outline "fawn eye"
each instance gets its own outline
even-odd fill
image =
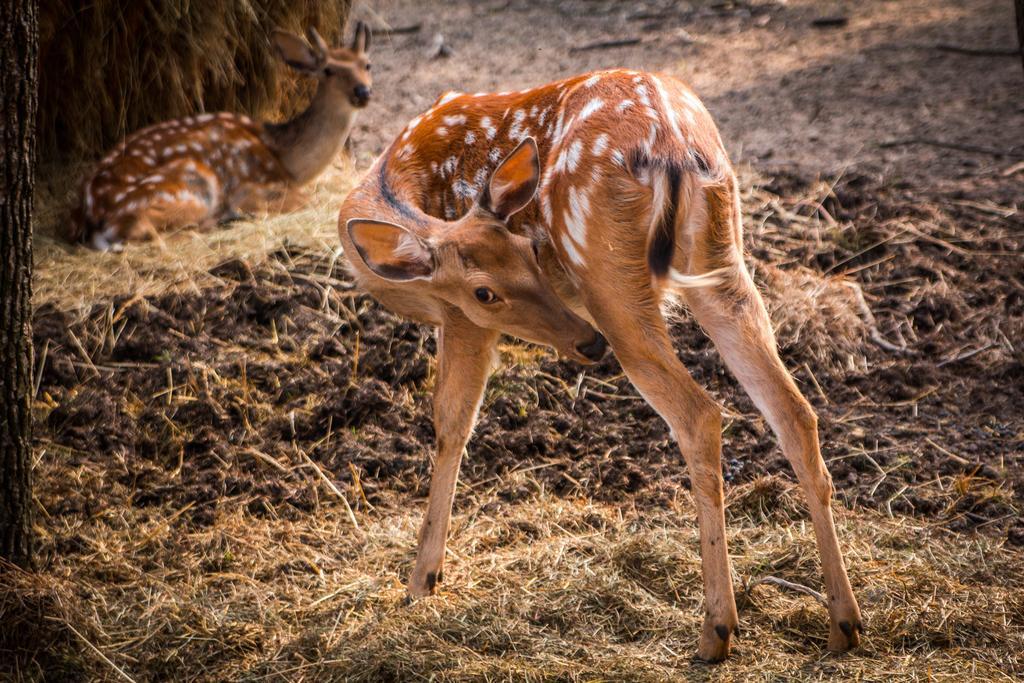
[[[496,302],[498,298],[493,291],[485,287],[479,287],[474,291],[474,295],[479,302],[485,304],[491,304]]]
[[[365,70],[368,71],[370,71],[372,65],[368,63],[365,66]]]

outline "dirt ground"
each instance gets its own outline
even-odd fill
[[[380,27],[421,26],[414,33],[377,33],[374,49],[375,100],[352,136],[356,167],[363,169],[401,127],[445,90],[512,90],[589,69],[622,65],[674,73],[691,82],[715,116],[741,176],[749,261],[770,305],[784,358],[820,415],[823,450],[836,484],[842,530],[870,631],[865,652],[837,659],[823,655],[824,616],[807,597],[780,594],[760,603],[746,591],[740,613],[751,629],[734,662],[714,671],[690,662],[701,607],[687,475],[665,425],[634,392],[613,358],[585,370],[547,350],[507,341],[464,465],[450,558],[454,574],[440,597],[403,609],[400,594],[429,477],[433,331],[401,320],[356,291],[331,249],[281,248],[260,258],[227,258],[197,286],[144,295],[126,289],[65,306],[50,292],[36,312],[38,495],[46,587],[23,582],[20,608],[0,599],[0,612],[26,619],[37,610],[58,624],[34,645],[0,637],[17,654],[14,678],[114,678],[118,667],[137,679],[409,680],[415,678],[637,679],[960,678],[1024,675],[1024,519],[1024,193],[1024,75],[1019,58],[967,55],[945,47],[1014,47],[1012,2],[646,2],[501,0],[496,2],[382,2],[356,6],[356,15]],[[723,469],[729,490],[738,583],[770,572],[820,587],[811,539],[788,466],[769,431],[699,328],[681,311],[672,329],[682,361],[725,409]],[[581,51],[572,48],[618,38],[640,38],[639,45]],[[447,59],[427,57],[438,33],[453,52]]]

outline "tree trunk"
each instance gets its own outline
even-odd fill
[[[35,162],[34,144],[37,84],[37,0],[4,0],[0,5],[0,126],[0,172],[5,186],[0,201],[0,557],[24,567],[30,566],[32,559],[31,431],[31,306],[32,231],[31,224]]]
[[[1016,19],[1016,23],[1018,38],[1018,47],[1022,62],[1022,67],[1024,67],[1024,0],[1015,0]]]

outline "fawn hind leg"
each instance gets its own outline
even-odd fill
[[[587,306],[630,380],[647,401],[667,421],[690,474],[698,521],[705,594],[705,618],[698,647],[698,656],[707,661],[720,661],[729,654],[731,637],[739,631],[727,546],[721,461],[721,415],[719,407],[692,378],[678,358],[669,337],[665,321],[650,289],[649,281],[625,282],[621,276],[615,292],[605,288],[588,288],[583,293]]]
[[[765,306],[747,271],[742,254],[742,228],[736,179],[731,176],[720,183],[704,185],[692,194],[692,217],[683,233],[686,248],[676,253],[675,266],[684,273],[701,273],[721,268],[732,271],[727,280],[717,285],[684,289],[680,293],[696,319],[713,341],[724,361],[777,435],[783,452],[793,468],[807,499],[821,559],[827,592],[830,618],[829,650],[842,651],[858,645],[863,628],[859,608],[851,589],[837,538],[830,504],[833,492],[831,478],[820,453],[816,415],[779,358],[774,335]]]
[[[684,290],[683,297],[696,319],[710,336],[726,364],[772,427],[787,459],[791,464],[806,496],[821,557],[827,592],[830,623],[829,650],[845,651],[858,645],[863,628],[859,608],[851,588],[840,549],[830,505],[833,492],[831,478],[820,453],[816,415],[779,358],[774,336],[765,306],[745,267],[740,264],[734,281],[720,287]]]

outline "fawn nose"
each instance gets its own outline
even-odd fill
[[[356,103],[361,104],[366,104],[370,97],[371,89],[361,83],[353,88],[353,98]]]
[[[607,342],[604,336],[596,331],[594,339],[586,343],[577,344],[576,349],[579,353],[589,360],[595,362],[601,360],[605,355],[607,348]]]

